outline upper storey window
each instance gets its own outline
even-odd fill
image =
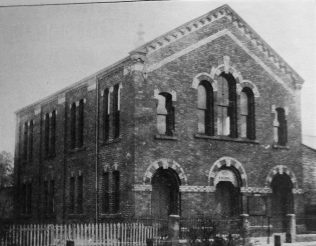
[[[158,133],[164,135],[170,136],[174,135],[175,126],[174,117],[174,108],[172,104],[172,95],[168,93],[164,92],[163,92],[158,95],[157,116],[157,125]]]
[[[56,116],[57,112],[58,111],[54,110],[50,113],[46,113],[44,117],[44,154],[45,158],[47,158],[55,156],[55,152],[56,132]]]
[[[110,124],[109,117],[110,119],[109,108],[109,89],[105,89],[103,93],[103,136],[105,141],[109,140]]]
[[[73,102],[71,106],[70,119],[71,117],[70,122],[70,133],[71,141],[70,145],[71,143],[71,148],[75,148],[76,144],[76,104],[74,103]]]
[[[255,139],[255,120],[254,95],[251,89],[246,87],[241,91],[240,98],[240,126],[241,124],[240,132],[240,136],[243,138],[247,138],[253,140]]]
[[[282,146],[286,146],[287,142],[287,126],[286,113],[284,108],[276,108],[276,119],[277,121],[275,125],[276,131],[275,130],[276,139],[275,139],[278,145]]]
[[[24,123],[23,126],[23,131],[22,150],[22,159],[25,161],[32,161],[33,159],[33,147],[34,121],[32,120],[29,121]]]
[[[234,78],[231,74],[222,73],[218,79],[218,105],[217,103],[218,108],[217,115],[217,129],[218,135],[229,136],[233,138],[237,138],[237,103],[236,86],[236,82]]]
[[[213,89],[209,82],[205,81],[201,81],[197,89],[198,93],[198,106],[197,104],[198,112],[198,131],[199,133],[203,133],[207,135],[213,135],[214,133],[214,129],[213,108]]]
[[[84,138],[84,107],[85,99],[82,99],[77,102],[71,104],[70,113],[70,146],[72,149],[77,148],[79,148],[83,146]]]
[[[120,86],[121,85],[117,84],[114,86],[113,95],[113,136],[114,138],[118,138],[120,135]]]

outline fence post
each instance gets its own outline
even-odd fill
[[[295,242],[296,236],[296,219],[295,214],[287,214],[287,227],[286,238],[286,242],[289,243]]]
[[[249,246],[250,240],[250,223],[248,217],[249,219],[249,215],[247,214],[241,214],[240,217],[241,215],[242,223],[242,229],[243,245],[247,246],[248,244]]]
[[[180,216],[178,215],[169,215],[168,226],[168,233],[169,237],[168,238],[171,243],[172,246],[174,246],[178,245],[179,241],[179,234],[180,226],[179,222],[180,220]]]

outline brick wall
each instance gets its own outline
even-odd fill
[[[93,222],[97,215],[99,222],[114,218],[141,215],[150,215],[152,207],[151,200],[151,186],[148,168],[153,174],[158,165],[166,165],[178,174],[180,182],[181,214],[185,216],[203,213],[207,214],[214,209],[215,188],[211,185],[209,176],[212,166],[221,158],[233,160],[239,173],[243,207],[243,212],[247,214],[247,197],[258,195],[270,199],[271,191],[267,176],[273,178],[274,172],[289,171],[295,189],[294,196],[296,213],[302,213],[302,200],[299,192],[303,182],[301,143],[300,92],[294,85],[291,77],[283,73],[227,18],[221,18],[154,52],[146,54],[131,53],[129,58],[54,95],[49,99],[30,106],[18,112],[16,162],[15,172],[17,184],[16,209],[20,222],[76,222],[80,221]],[[241,78],[251,82],[258,91],[255,98],[255,114],[256,136],[255,142],[239,138],[206,137],[197,134],[197,90],[191,87],[194,79],[199,73],[207,73],[210,78],[215,68],[224,63],[224,57],[229,57],[228,69],[232,68],[239,83]],[[121,83],[120,134],[118,138],[113,138],[113,114],[109,118],[111,128],[109,140],[104,139],[103,104],[103,91],[107,88],[111,90],[117,83]],[[175,109],[175,135],[167,138],[158,135],[156,124],[157,120],[155,91],[172,93],[177,98],[172,102]],[[84,117],[83,146],[70,149],[70,108],[73,103],[77,103],[84,98]],[[56,128],[56,155],[50,158],[43,157],[44,128],[43,121],[45,114],[57,109]],[[274,108],[278,107],[287,108],[288,136],[288,143],[286,147],[275,146],[273,132]],[[20,125],[34,118],[34,157],[32,161],[25,161],[21,159],[22,142]],[[104,213],[104,191],[103,172],[109,172],[109,194],[113,193],[113,171],[120,171],[120,209],[117,213],[114,208],[115,200],[111,195],[109,201],[110,210]],[[70,213],[70,178],[75,177],[75,184],[82,175],[83,185],[83,211]],[[21,183],[31,181],[33,186],[32,195],[32,214],[20,215],[19,200],[22,196],[21,191]],[[45,212],[43,201],[43,182],[54,179],[55,183],[55,211],[52,215]],[[112,101],[109,108],[113,108]],[[274,169],[277,165],[282,167]],[[145,69],[142,62],[146,63]]]

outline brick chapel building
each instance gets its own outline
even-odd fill
[[[17,222],[37,222],[48,223],[105,221],[109,219],[149,216],[165,218],[172,214],[188,217],[202,214],[208,216],[215,215],[231,217],[243,214],[277,217],[282,225],[287,214],[302,215],[302,175],[300,91],[303,80],[257,33],[228,6],[224,5],[169,32],[131,51],[127,57],[108,67],[17,112],[15,166],[16,193],[15,200]]]

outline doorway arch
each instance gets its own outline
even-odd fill
[[[165,168],[160,167],[154,173],[151,181],[152,185],[152,199],[151,204],[153,217],[163,219],[167,219],[169,215],[173,214],[180,215],[180,195],[179,188],[181,184],[178,174],[171,168],[163,169]]]

